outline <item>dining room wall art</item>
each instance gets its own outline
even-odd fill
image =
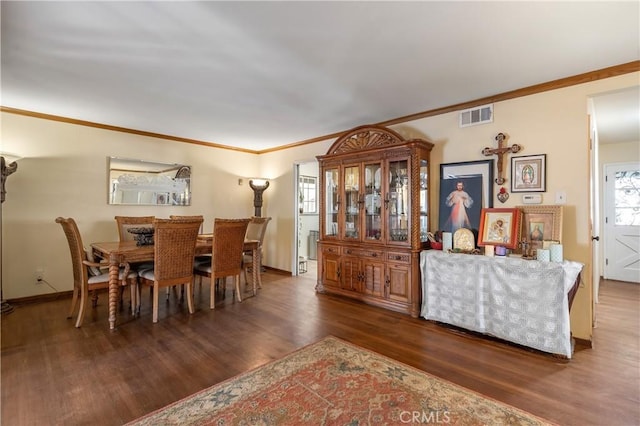
[[[511,158],[511,192],[546,192],[546,154],[541,154],[537,155],[519,156]]]

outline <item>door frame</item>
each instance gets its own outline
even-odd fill
[[[296,276],[300,275],[299,252],[299,241],[303,236],[300,235],[299,228],[300,215],[299,210],[299,200],[300,190],[299,186],[300,170],[300,166],[305,164],[316,163],[317,165],[317,159],[311,159],[309,160],[301,160],[293,162],[293,184],[294,188],[293,207],[293,233],[294,237],[293,241],[292,260],[292,276]],[[316,176],[319,185],[320,180],[320,176]]]

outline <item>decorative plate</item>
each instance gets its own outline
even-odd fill
[[[453,239],[453,245],[454,249],[458,249],[466,251],[471,251],[475,249],[475,238],[473,233],[471,230],[464,228],[460,228],[454,232]]]

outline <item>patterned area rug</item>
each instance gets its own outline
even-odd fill
[[[129,424],[138,426],[147,425],[370,425],[434,424],[473,425],[549,425],[546,421],[518,409],[499,402],[378,354],[332,337],[328,337],[275,361],[211,387],[145,416]]]

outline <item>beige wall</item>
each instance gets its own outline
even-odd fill
[[[56,216],[76,216],[86,242],[117,238],[113,216],[117,214],[204,214],[209,224],[214,216],[248,216],[253,213],[251,192],[246,184],[238,186],[237,177],[262,175],[271,179],[271,185],[264,194],[263,214],[273,217],[265,238],[265,264],[288,271],[292,269],[295,236],[294,164],[313,160],[315,156],[326,153],[333,140],[303,146],[260,155],[254,155],[83,127],[2,113],[2,150],[19,153],[27,158],[20,161],[19,171],[7,180],[7,200],[3,205],[3,281],[5,298],[15,298],[53,291],[35,283],[35,268],[44,267],[46,279],[59,290],[71,289],[66,243],[58,225],[53,222]],[[509,136],[508,142],[521,144],[525,149],[517,155],[547,154],[547,192],[543,194],[543,204],[553,204],[556,191],[565,191],[567,195],[564,216],[563,240],[566,258],[584,263],[583,280],[571,313],[573,336],[591,341],[591,307],[589,207],[589,170],[587,98],[595,94],[638,85],[640,72],[497,103],[494,107],[494,123],[459,129],[456,112],[422,119],[393,127],[405,136],[429,138],[435,145],[431,160],[431,204],[436,207],[438,198],[439,164],[484,159],[480,151],[486,146],[495,147],[495,135],[501,131]],[[122,207],[106,205],[106,159],[109,155],[185,163],[193,166],[193,205],[189,207]],[[521,196],[514,194],[504,205],[494,199],[494,206],[512,207],[521,203]],[[437,212],[434,208],[432,224],[437,223]],[[509,163],[505,161],[505,171],[509,172]]]
[[[329,148],[331,141],[317,143],[259,155],[261,174],[271,179],[271,185],[264,194],[265,202],[267,209],[267,214],[273,218],[268,227],[265,239],[265,248],[268,253],[269,262],[264,262],[276,268],[288,271],[293,271],[295,240],[295,230],[297,225],[295,221],[295,211],[298,205],[295,195],[295,186],[294,165],[314,161],[316,156],[325,153]]]
[[[118,236],[114,219],[114,215],[154,215],[167,218],[170,214],[204,214],[205,228],[211,230],[213,217],[250,217],[253,213],[253,195],[248,185],[238,186],[238,177],[252,176],[258,167],[258,155],[174,142],[4,113],[2,117],[2,150],[22,154],[17,171],[6,180],[7,196],[2,206],[3,218],[2,276],[4,297],[8,299],[54,292],[47,284],[36,284],[35,274],[36,268],[44,268],[44,279],[59,291],[72,290],[72,279],[68,247],[60,226],[53,221],[59,216],[75,217],[87,247],[91,242],[117,240]],[[121,206],[107,205],[107,156],[189,164],[193,171],[192,184],[193,197],[192,206]]]

